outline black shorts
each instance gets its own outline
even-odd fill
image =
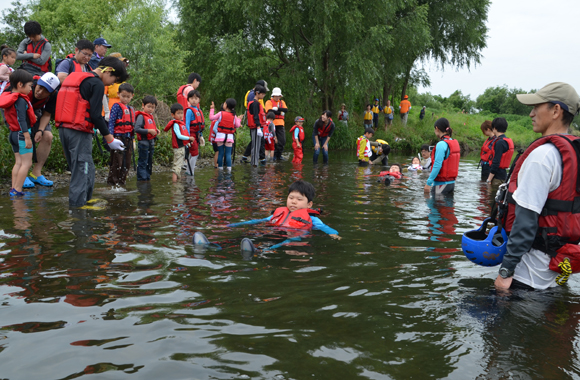
[[[218,152],[218,147],[217,143],[213,142],[212,145],[212,146],[214,153],[217,152]]]

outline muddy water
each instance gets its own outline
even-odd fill
[[[299,168],[287,162],[254,169],[238,164],[231,175],[220,175],[211,168],[199,169],[194,178],[173,186],[169,173],[155,174],[152,183],[130,184],[125,192],[99,187],[93,209],[68,211],[67,189],[37,189],[21,200],[0,199],[0,379],[412,379],[555,379],[580,378],[578,354],[579,282],[573,277],[567,287],[548,292],[517,292],[508,297],[497,297],[492,286],[498,268],[475,267],[460,252],[461,235],[484,219],[492,194],[480,182],[474,159],[463,158],[454,196],[435,200],[422,195],[426,174],[415,174],[386,187],[374,177],[381,168],[362,169],[339,153],[331,154],[331,165],[313,167],[308,157]],[[318,191],[314,207],[323,207],[322,221],[339,231],[342,241],[333,240],[320,231],[247,261],[239,253],[240,239],[250,237],[263,251],[287,238],[287,233],[261,225],[230,228],[227,223],[264,217],[284,202],[288,185],[298,178],[312,182]],[[194,231],[203,231],[217,247],[195,251],[190,244]],[[408,161],[408,157],[391,157],[391,162]]]

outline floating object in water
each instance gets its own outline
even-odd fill
[[[488,222],[493,222],[491,218],[486,218],[479,229],[466,232],[462,238],[462,250],[466,257],[476,264],[483,266],[495,266],[500,264],[506,251],[508,238],[504,229],[498,230],[498,226],[494,226],[487,234],[486,231]]]
[[[195,232],[193,238],[193,245],[209,245],[210,243],[206,236],[201,232],[197,231],[199,232]]]
[[[243,260],[247,261],[252,259],[257,250],[256,249],[252,241],[248,238],[245,238],[241,240],[240,248]]]

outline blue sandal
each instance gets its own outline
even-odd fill
[[[35,185],[28,176],[27,178],[26,176],[23,186],[23,188],[34,188],[35,186]]]
[[[53,186],[53,181],[48,180],[42,175],[36,177],[32,174],[29,174],[31,175],[27,178],[30,178],[31,181],[37,184],[44,186]]]

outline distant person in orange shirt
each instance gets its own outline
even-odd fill
[[[409,110],[411,109],[411,104],[409,100],[408,99],[408,95],[404,95],[404,99],[401,101],[399,107],[402,123],[406,127]]]

